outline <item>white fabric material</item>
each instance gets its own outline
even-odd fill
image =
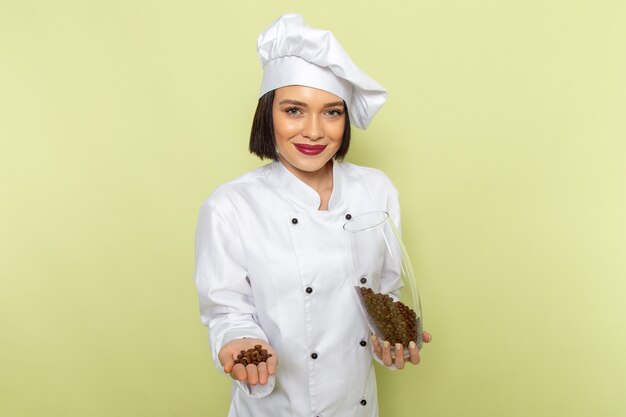
[[[265,92],[289,85],[298,85],[313,86],[319,89],[331,92],[344,100],[348,104],[351,100],[353,92],[353,86],[347,81],[337,77],[327,68],[311,64],[299,57],[295,56],[285,56],[269,61],[264,68],[263,89]]]
[[[399,229],[400,216],[397,192],[390,180],[381,171],[335,161],[333,170],[334,184],[328,211],[318,211],[320,201],[318,193],[292,174],[278,161],[250,172],[218,188],[201,206],[196,234],[196,264],[195,279],[199,297],[202,323],[209,327],[210,343],[216,366],[221,369],[217,354],[224,344],[236,338],[251,337],[267,340],[276,350],[279,363],[275,377],[268,385],[251,389],[245,384],[235,382],[229,417],[286,417],[337,416],[378,417],[378,409],[369,330],[354,298],[351,278],[351,255],[348,233],[342,229],[347,214],[355,215],[376,210],[387,210]],[[388,292],[397,288],[397,281],[388,278],[381,283],[381,292]],[[362,340],[367,342],[365,348],[359,344]],[[317,359],[310,358],[316,352]]]
[[[348,106],[351,122],[357,127],[366,129],[374,116],[386,101],[387,93],[385,89],[356,66],[331,32],[308,27],[301,16],[297,14],[287,14],[280,17],[258,36],[258,58],[264,70],[264,74],[259,96],[277,88],[290,85],[303,85],[328,91],[342,98]]]

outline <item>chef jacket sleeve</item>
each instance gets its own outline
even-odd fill
[[[201,323],[209,327],[209,340],[216,368],[223,370],[217,355],[221,348],[231,340],[244,338],[255,338],[267,341],[267,336],[258,324],[255,304],[247,278],[246,262],[239,232],[234,222],[235,210],[230,200],[224,198],[218,199],[210,196],[201,207],[196,230],[195,251],[195,282],[199,297]],[[244,392],[253,397],[262,397],[272,392],[275,378],[271,376],[268,384],[252,387],[240,381],[235,381]]]
[[[396,188],[392,184],[388,197],[387,206],[387,210],[398,232],[401,234],[401,217],[399,199],[399,194]]]

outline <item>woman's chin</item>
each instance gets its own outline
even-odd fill
[[[323,169],[330,163],[332,163],[332,158],[330,159],[323,157],[318,156],[312,157],[307,156],[307,157],[296,158],[292,159],[288,159],[281,157],[282,163],[288,168],[294,169],[298,171],[309,173],[314,173],[319,171]]]

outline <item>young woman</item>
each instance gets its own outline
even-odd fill
[[[386,98],[386,90],[355,66],[330,32],[309,28],[298,15],[284,15],[260,35],[258,47],[264,74],[260,97],[252,127],[250,152],[274,161],[219,187],[201,207],[196,236],[196,280],[203,323],[209,327],[210,342],[216,366],[230,374],[235,384],[229,416],[307,416],[378,416],[376,386],[372,357],[388,367],[400,369],[405,366],[402,345],[393,346],[370,337],[370,332],[347,282],[351,259],[350,245],[343,224],[354,215],[377,210],[387,211],[399,228],[400,214],[397,192],[392,183],[381,171],[341,162],[350,145],[350,123],[365,129]],[[257,365],[234,364],[237,354],[259,345],[272,356]],[[419,363],[419,349],[412,343],[408,362]],[[393,359],[391,353],[395,349],[399,352]],[[427,343],[431,336],[425,333],[424,339]]]

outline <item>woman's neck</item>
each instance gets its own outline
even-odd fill
[[[328,161],[322,168],[317,171],[312,172],[300,170],[286,162],[279,156],[283,165],[294,175],[317,192],[320,197],[320,206],[317,210],[328,210],[328,205],[333,188],[333,160]]]

